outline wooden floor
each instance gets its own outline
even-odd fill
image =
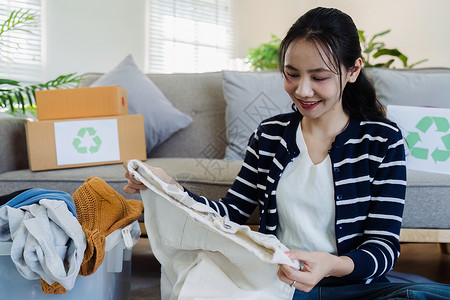
[[[414,274],[423,276],[438,282],[450,284],[450,254],[446,254],[441,252],[438,244],[427,244],[410,243],[406,244],[402,244],[401,254],[394,270],[400,272]],[[138,243],[133,249],[131,287],[131,300],[139,300],[143,299],[150,300],[160,300],[159,284],[160,266],[152,254],[147,238],[141,238]]]
[[[423,276],[435,281],[443,283],[450,284],[450,254],[442,253],[438,244],[407,243],[409,244],[401,244],[401,254],[394,269],[396,271],[415,274]]]

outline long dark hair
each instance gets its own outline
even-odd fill
[[[374,87],[365,75],[364,69],[362,69],[356,81],[352,83],[348,83],[342,91],[342,66],[348,71],[354,66],[356,60],[361,57],[361,48],[357,29],[351,17],[338,9],[318,7],[309,11],[298,19],[291,27],[286,36],[282,41],[279,50],[279,69],[285,76],[284,69],[285,57],[287,49],[291,43],[297,40],[302,39],[312,42],[325,53],[335,72],[339,76],[340,80],[343,109],[350,117],[360,120],[381,121],[387,121],[383,105],[378,101]]]

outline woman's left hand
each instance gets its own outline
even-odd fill
[[[289,266],[281,264],[278,273],[279,279],[289,285],[293,286],[297,289],[307,292],[311,291],[323,278],[330,276],[342,277],[351,273],[354,267],[353,261],[348,256],[336,256],[324,251],[317,251],[309,252],[298,250],[292,250],[287,253],[292,260],[297,260],[302,262],[303,266],[302,270],[296,270]]]

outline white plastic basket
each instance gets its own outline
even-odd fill
[[[89,276],[78,276],[73,289],[64,294],[60,295],[45,294],[42,292],[40,280],[27,280],[20,275],[11,259],[10,254],[12,242],[0,242],[0,300],[23,299],[39,300],[42,299],[62,299],[85,300],[92,299],[101,300],[105,299],[120,300],[129,299],[131,282],[131,248],[138,242],[140,235],[139,223],[136,221],[124,228],[118,229],[106,237],[105,254],[104,260],[95,273]]]

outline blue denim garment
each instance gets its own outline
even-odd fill
[[[38,188],[34,188],[25,191],[16,196],[1,206],[9,206],[15,208],[20,208],[20,207],[36,203],[43,199],[64,201],[66,203],[69,210],[75,217],[77,217],[76,208],[75,204],[70,194],[62,191],[51,190],[47,190]]]
[[[338,286],[316,286],[313,290],[308,293],[298,290],[296,290],[293,298],[295,300],[326,300],[330,299],[335,300],[349,300],[353,299],[358,300],[362,299],[367,300],[409,299],[426,300],[450,300],[450,285],[437,283],[383,283],[359,284],[354,284]]]

